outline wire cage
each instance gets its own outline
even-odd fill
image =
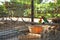
[[[50,24],[48,23],[48,24],[39,24],[39,23],[36,23],[34,22],[34,18],[40,18],[40,16],[45,16],[46,17],[47,16],[46,14],[48,14],[49,16],[47,18],[50,17],[50,14],[47,13],[57,13],[57,11],[59,11],[59,9],[57,9],[57,8],[60,8],[58,7],[56,8],[56,7],[55,8],[49,8],[49,4],[46,4],[46,5],[44,4],[44,2],[43,2],[44,0],[42,1],[42,0],[11,0],[11,2],[7,2],[7,1],[3,3],[3,5],[4,7],[0,6],[5,9],[4,10],[3,9],[1,11],[2,14],[0,16],[3,16],[0,18],[0,40],[60,40],[60,36],[59,35],[60,35],[60,24],[54,24],[55,22],[56,21],[56,23],[58,23],[60,19],[58,20],[57,21],[55,19],[53,19],[53,23]],[[23,19],[27,17],[27,18],[30,18],[27,23],[26,20]],[[59,15],[57,14],[56,15],[53,15],[51,17],[55,17],[56,16],[59,17]],[[45,8],[45,6],[47,7]],[[53,5],[52,7],[54,7]],[[40,5],[40,4],[42,4]],[[58,10],[56,11],[56,10]],[[51,5],[52,5],[52,4]],[[43,6],[42,5],[43,5]],[[56,6],[56,5],[55,5]],[[48,8],[48,9],[47,8]],[[59,12],[58,12],[59,13]],[[4,14],[5,13],[5,14]],[[30,20],[31,19],[31,20]],[[36,21],[36,20],[35,20]],[[39,20],[38,20],[39,21]],[[34,22],[34,23],[33,22]]]

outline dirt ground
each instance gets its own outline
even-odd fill
[[[0,31],[3,30],[5,30],[12,29],[16,27],[17,28],[21,26],[25,26],[25,23],[24,22],[12,21],[1,21],[0,24]]]
[[[44,33],[42,39],[41,37],[37,37],[32,35],[27,35],[29,34],[25,35],[22,33],[24,35],[19,35],[18,38],[18,40],[60,40],[60,31],[57,31],[53,34],[52,32]],[[2,22],[1,20],[0,25],[0,31],[5,30],[7,30],[15,28],[15,27],[18,28],[22,26],[24,26],[25,29],[26,27],[25,28],[26,24],[27,23],[22,22],[12,21],[4,21]],[[29,25],[28,23],[27,25]],[[15,40],[14,38],[13,40]],[[8,40],[9,40],[9,39],[8,38]]]

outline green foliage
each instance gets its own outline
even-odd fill
[[[60,0],[57,0],[57,4],[60,4]]]
[[[28,9],[24,10],[24,15],[26,18],[26,16],[30,17],[31,15],[31,9]]]
[[[5,8],[4,5],[0,5],[0,17],[3,16],[7,16],[7,13]]]
[[[59,7],[60,1],[60,0],[57,1],[57,3],[52,3],[40,4],[42,0],[34,0],[34,9],[35,7],[34,11],[35,15],[34,13],[35,17],[38,17],[44,15],[46,16],[49,17],[47,16],[51,17],[56,16],[51,14],[53,14],[52,11],[55,10],[56,7]],[[21,4],[21,7],[19,7],[24,9],[24,16],[29,16],[30,13],[31,15],[31,11],[32,10],[28,9],[30,7],[26,8],[25,7],[25,6],[23,8],[23,5],[29,6],[28,5],[32,6],[31,5],[31,0],[14,0],[14,3],[15,1],[17,5],[18,3]],[[29,4],[27,5],[25,4]],[[22,10],[22,12],[23,12],[23,11]],[[41,14],[40,15],[40,13],[41,13]],[[45,14],[46,14],[47,15],[45,15]]]
[[[36,13],[37,16],[34,17],[37,17],[42,16],[43,15],[48,18],[55,17],[60,17],[60,16],[57,15],[60,13],[58,13],[59,8],[57,7],[60,7],[60,0],[58,0],[57,3],[51,3],[39,4],[38,3],[34,5],[35,7],[35,11],[37,11],[37,15]],[[55,13],[54,14],[54,10],[58,12]],[[46,15],[45,16],[45,14],[46,14]]]
[[[45,3],[45,4],[41,4],[41,2],[42,0],[34,0],[34,17],[39,18],[40,16],[45,16],[46,18],[51,18],[51,17],[60,17],[60,14],[58,12],[57,13],[54,13],[54,10],[56,10],[57,11],[59,8],[58,7],[60,7],[60,0],[57,0],[57,3]],[[14,16],[20,16],[20,15],[24,15],[24,16],[30,17],[31,14],[31,0],[14,0],[10,2],[14,2],[14,5],[12,5],[12,8],[16,8],[13,10],[13,9],[9,11],[13,11],[13,14],[9,13],[8,9],[6,9],[4,5],[0,6],[0,15],[2,15],[4,13],[4,16],[6,13],[8,15],[10,14]],[[14,13],[14,10],[15,10],[16,12]],[[17,9],[18,11],[16,11]],[[21,10],[23,10],[21,11]],[[3,12],[1,13],[1,12]],[[11,5],[10,6],[11,6]],[[56,9],[57,9],[57,10]],[[9,14],[8,13],[9,13]]]

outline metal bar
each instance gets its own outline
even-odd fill
[[[34,0],[31,0],[31,21],[33,25],[34,19]]]

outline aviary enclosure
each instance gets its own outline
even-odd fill
[[[0,40],[60,40],[60,35],[59,37],[60,33],[60,0],[1,0],[0,3]]]

